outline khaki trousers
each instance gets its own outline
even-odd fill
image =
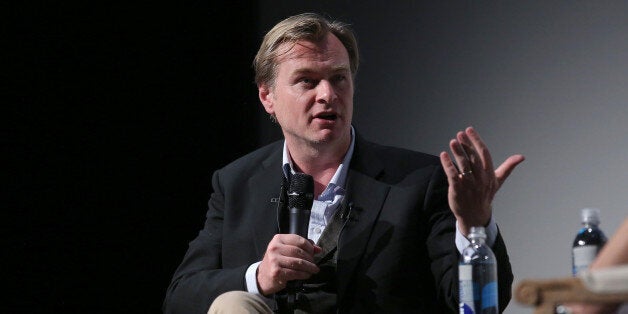
[[[242,314],[255,313],[272,314],[273,312],[269,306],[265,303],[261,297],[251,293],[243,291],[232,291],[222,294],[214,300],[209,309],[208,314],[223,314],[227,313],[232,314]]]

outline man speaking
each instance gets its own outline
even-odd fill
[[[491,203],[497,191],[512,171],[525,158],[514,154],[495,170],[487,147],[473,128],[458,132],[448,145],[452,153],[441,152],[440,157],[368,142],[352,125],[354,84],[359,62],[356,38],[346,24],[329,20],[316,14],[307,13],[290,17],[280,22],[266,34],[254,61],[255,75],[259,98],[266,111],[282,130],[284,140],[268,145],[240,158],[214,173],[212,182],[213,188],[204,228],[192,242],[168,289],[163,309],[167,313],[266,313],[291,311],[305,313],[362,313],[373,312],[454,313],[458,307],[457,269],[459,253],[469,242],[465,237],[472,226],[486,226],[489,244],[497,257],[500,312],[508,305],[513,277],[505,245],[493,220]],[[313,196],[306,237],[289,233],[284,194],[293,177],[302,174],[312,176]]]

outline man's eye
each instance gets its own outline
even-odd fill
[[[344,75],[337,75],[332,78],[332,80],[335,82],[341,82],[346,80],[346,76]]]
[[[299,81],[299,83],[307,86],[314,86],[316,84],[315,80],[308,78],[301,78]]]

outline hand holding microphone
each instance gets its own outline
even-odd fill
[[[298,282],[289,284],[291,289],[299,285],[299,281],[307,279],[320,270],[314,262],[314,255],[321,251],[320,247],[315,245],[307,239],[310,212],[313,202],[313,180],[311,176],[301,173],[295,173],[292,177],[288,191],[289,234],[276,234],[269,244],[263,259],[258,269],[257,279],[260,292],[265,295],[270,295],[287,287],[289,280]]]

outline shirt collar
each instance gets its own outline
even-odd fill
[[[355,142],[355,132],[353,126],[351,126],[351,140],[349,148],[337,170],[326,188],[326,190],[332,186],[344,188],[346,181],[350,162],[353,154]],[[283,154],[282,169],[286,178],[287,178],[289,182],[291,177],[295,172],[292,160],[289,154],[285,140],[284,141],[283,150]],[[320,195],[326,195],[325,191]]]

